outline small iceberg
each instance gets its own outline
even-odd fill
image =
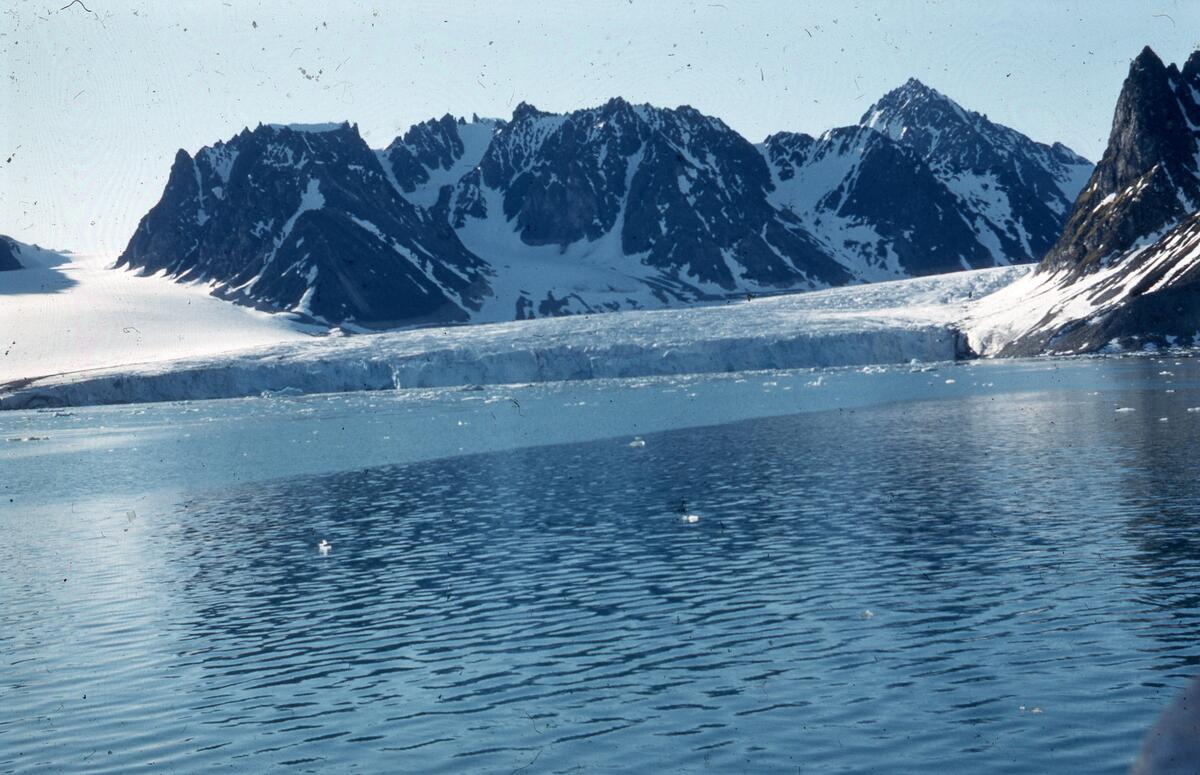
[[[301,396],[304,395],[304,391],[295,387],[285,387],[278,390],[264,390],[260,393],[260,397],[266,399]]]

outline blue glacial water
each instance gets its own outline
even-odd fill
[[[1200,362],[1145,358],[943,367],[935,371],[807,372],[28,412],[0,414],[0,772],[263,771],[464,772],[1123,772],[1144,731],[1200,664],[1200,410]],[[680,520],[682,499],[699,522]]]

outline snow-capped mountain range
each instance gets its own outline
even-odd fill
[[[1061,145],[1046,146],[970,111],[913,79],[872,105],[858,124],[816,136],[778,133],[755,146],[718,119],[685,106],[671,110],[614,99],[598,107],[553,115],[522,103],[509,120],[445,117],[416,125],[381,151],[369,149],[353,125],[260,126],[192,154],[178,152],[162,199],[143,219],[118,265],[208,284],[224,298],[322,321],[376,327],[437,322],[487,322],[585,312],[660,307],[775,291],[810,289],[1036,260],[1053,243],[1092,165]]]
[[[976,315],[971,336],[976,350],[988,354],[1078,353],[1107,348],[1138,349],[1147,345],[1200,344],[1200,173],[1200,51],[1194,52],[1182,68],[1165,64],[1148,46],[1133,60],[1118,99],[1107,149],[1074,205],[1061,236],[1034,273],[994,296]]]

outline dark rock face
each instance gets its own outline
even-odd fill
[[[21,269],[22,265],[18,260],[18,256],[20,252],[20,248],[17,243],[4,235],[0,235],[0,271],[7,271]]]
[[[761,147],[774,172],[778,191],[775,200],[791,208],[817,237],[855,273],[871,279],[926,274],[1038,260],[1058,235],[1070,205],[1092,165],[1062,145],[1046,146],[961,107],[947,97],[912,79],[883,97],[864,114],[859,125],[832,130],[817,138],[789,133],[770,136]]]
[[[461,246],[453,231],[404,199],[388,179],[375,153],[364,144],[355,127],[346,124],[299,128],[262,126],[200,151],[194,159],[182,150],[177,154],[162,200],[144,217],[118,264],[151,273],[163,271],[181,280],[215,281],[216,292],[231,299],[335,322],[350,321],[373,326],[467,320],[487,290],[484,264]]]
[[[1200,206],[1200,169],[1197,158],[1200,139],[1200,51],[1192,54],[1182,72],[1173,65],[1166,66],[1148,46],[1134,59],[1118,100],[1107,150],[1074,206],[1062,235],[1042,263],[1043,270],[1069,269],[1080,275],[1096,270],[1107,259],[1128,249],[1153,234],[1171,226]]]

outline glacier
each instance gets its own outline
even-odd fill
[[[955,326],[973,301],[1020,278],[1029,267],[1002,267],[906,280],[774,296],[681,309],[643,310],[464,326],[411,329],[358,335],[333,334],[170,360],[122,364],[48,376],[25,375],[0,386],[0,409],[9,409],[244,397],[268,393],[299,394],[715,373],[749,370],[854,366],[954,360],[961,352],[962,338]]]

